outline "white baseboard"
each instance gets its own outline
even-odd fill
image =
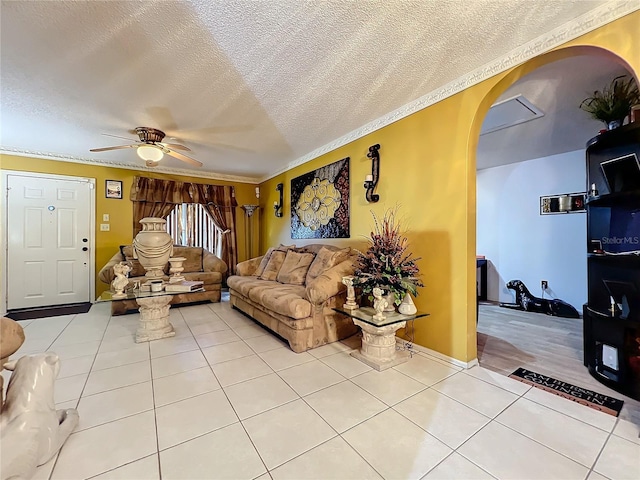
[[[475,366],[479,365],[477,358],[474,359],[468,362],[464,362],[428,348],[408,341],[399,337],[396,337],[396,343],[402,345],[409,344],[411,350],[427,355],[443,362],[465,369],[469,369]]]

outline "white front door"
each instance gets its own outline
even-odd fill
[[[93,202],[93,184],[86,179],[74,179],[16,174],[7,174],[7,275],[6,279],[7,309],[14,309],[84,302],[90,301],[92,264],[91,259],[92,231],[91,206]]]

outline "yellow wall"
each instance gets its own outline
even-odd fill
[[[300,175],[348,156],[350,157],[351,219],[351,238],[347,240],[330,240],[334,244],[367,247],[363,237],[368,235],[372,226],[370,210],[381,216],[387,208],[399,205],[401,215],[405,216],[412,253],[422,259],[419,264],[425,286],[416,299],[417,308],[430,313],[430,317],[415,322],[415,343],[465,362],[476,359],[475,301],[476,275],[475,261],[476,219],[476,152],[480,128],[490,106],[505,89],[523,75],[544,64],[564,56],[588,52],[574,46],[592,46],[606,49],[622,58],[632,70],[640,71],[640,42],[636,29],[640,22],[640,12],[636,12],[565,44],[554,52],[533,59],[520,66],[498,75],[386,127],[271,179],[261,185],[261,205],[266,206],[261,215],[261,252],[271,245],[292,243],[290,232],[290,180]],[[364,197],[363,179],[370,172],[371,162],[366,156],[369,145],[380,143],[381,178],[377,188],[380,198],[380,203],[368,204]],[[283,181],[285,188],[284,218],[275,218],[271,206],[276,197],[275,185]],[[585,141],[593,136],[594,132],[585,132]],[[297,244],[310,243],[296,240]]]
[[[139,171],[82,164],[60,161],[39,159],[8,155],[0,155],[0,169],[5,170],[13,170],[50,174],[96,178],[96,204],[95,257],[96,275],[122,244],[130,244],[132,240],[133,207],[129,195],[134,176],[141,176],[199,183],[235,186],[237,205],[256,203],[255,194],[255,184],[236,183],[204,178],[173,175],[144,171]],[[238,207],[236,215],[239,260],[246,260],[245,247],[245,223],[243,219],[244,212]],[[123,182],[123,199],[105,199],[105,181],[107,180],[119,180]],[[103,232],[98,230],[104,213],[110,215],[110,232]],[[96,295],[110,287],[96,278]]]

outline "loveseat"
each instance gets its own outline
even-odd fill
[[[172,295],[170,305],[183,304],[204,301],[219,302],[221,297],[222,276],[227,270],[226,263],[210,252],[200,247],[173,246],[173,257],[185,257],[183,276],[189,281],[204,281],[204,291]],[[133,256],[132,245],[124,245],[99,272],[99,280],[110,285],[114,277],[113,266],[122,261],[128,261],[132,267],[130,274],[130,285],[138,280],[142,283],[146,281],[144,268]],[[129,299],[111,301],[111,315],[120,315],[133,310],[137,311],[139,307],[135,300]],[[165,282],[169,279],[168,275],[169,263],[165,268]]]
[[[354,274],[354,264],[357,254],[349,248],[341,248],[329,245],[313,244],[304,247],[284,246],[269,249],[265,255],[239,263],[237,267],[237,274],[227,278],[232,306],[243,312],[288,341],[292,350],[298,353],[351,336],[359,330],[350,318],[337,312],[333,308],[342,306],[346,299],[346,288],[342,283],[342,277]]]

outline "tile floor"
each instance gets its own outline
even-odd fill
[[[27,340],[18,354],[55,351],[63,363],[56,385],[55,400],[59,408],[77,407],[82,420],[57,457],[38,469],[38,479],[277,479],[640,479],[640,427],[631,423],[585,407],[478,367],[464,370],[418,352],[409,362],[384,372],[374,371],[348,354],[360,342],[357,337],[299,354],[293,353],[282,341],[223,303],[176,308],[170,310],[177,337],[139,345],[132,342],[138,315],[110,317],[108,304],[96,304],[87,314],[23,321]]]

